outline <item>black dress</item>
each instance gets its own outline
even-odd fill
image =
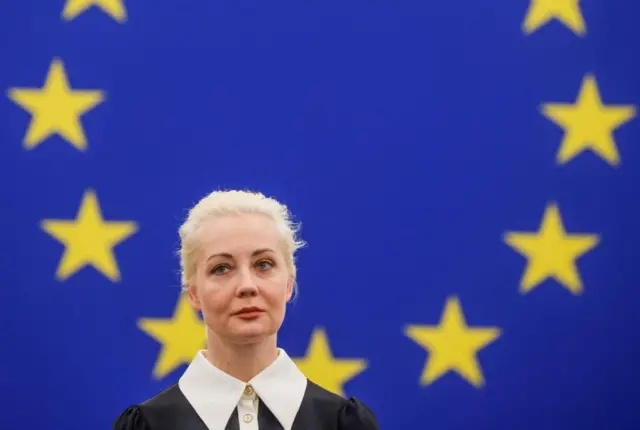
[[[308,380],[305,393],[291,430],[380,430],[372,412],[356,398],[345,399]],[[209,430],[180,390],[179,385],[175,384],[142,404],[127,408],[115,421],[112,430]],[[262,401],[258,413],[259,430],[283,430],[282,426]],[[225,430],[239,430],[239,423],[237,413],[232,413]]]

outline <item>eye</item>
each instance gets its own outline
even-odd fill
[[[268,270],[273,267],[273,263],[271,261],[267,260],[261,260],[256,263],[256,265],[260,270],[264,271]]]
[[[212,268],[209,273],[215,275],[222,275],[226,273],[226,269],[227,271],[229,269],[227,265],[221,264],[222,265],[218,265]]]

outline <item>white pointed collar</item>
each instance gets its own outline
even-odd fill
[[[251,385],[261,401],[273,414],[285,430],[291,430],[295,418],[302,402],[307,384],[307,379],[283,349],[278,349],[279,354],[275,361],[247,383],[241,381],[217,368],[206,359],[202,351],[197,352],[196,356],[178,382],[179,387],[184,395],[203,421],[209,430],[224,430],[231,416],[239,402],[247,385]]]

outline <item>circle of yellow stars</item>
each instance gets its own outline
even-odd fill
[[[459,298],[453,295],[447,299],[440,321],[437,325],[408,325],[405,329],[405,335],[430,352],[430,358],[423,371],[420,381],[421,385],[429,385],[449,371],[457,373],[475,387],[484,386],[484,380],[477,356],[479,351],[496,340],[502,332],[498,327],[471,327],[467,325]],[[183,294],[179,298],[172,316],[165,318],[141,318],[138,322],[138,327],[151,338],[158,342],[161,346],[152,374],[154,379],[163,379],[181,366],[189,363],[198,351],[206,347],[206,327],[197,313],[189,303],[187,296]],[[331,347],[328,335],[324,327],[316,327],[313,331],[304,357],[294,357],[294,361],[307,378],[328,390],[342,396],[346,396],[344,385],[368,368],[367,360],[360,358],[336,356]]]
[[[8,90],[7,97],[31,116],[23,138],[24,149],[33,150],[55,134],[80,151],[88,150],[88,140],[81,118],[105,102],[107,92],[97,89],[73,89],[64,62],[57,57],[52,60],[41,87],[15,87]],[[564,130],[556,155],[557,164],[565,164],[586,151],[590,151],[612,166],[620,165],[621,156],[613,136],[614,131],[636,116],[636,106],[605,104],[594,74],[586,73],[573,101],[549,101],[541,104],[540,111],[545,118]],[[582,294],[584,288],[577,265],[578,259],[595,248],[602,239],[595,233],[568,233],[557,202],[550,202],[545,209],[537,231],[510,231],[503,235],[504,243],[528,260],[520,281],[520,292],[526,295],[550,277],[575,295]],[[65,247],[55,273],[56,279],[63,282],[88,265],[113,282],[118,282],[121,278],[114,248],[139,231],[134,221],[108,221],[104,219],[96,191],[87,188],[78,207],[75,219],[46,219],[41,222],[41,229]],[[468,326],[459,297],[452,295],[447,298],[439,322],[435,325],[407,324],[403,334],[429,353],[418,382],[422,386],[430,385],[449,372],[454,372],[474,387],[483,387],[485,381],[478,357],[479,352],[501,336],[501,328],[488,326]],[[206,332],[204,324],[185,296],[181,295],[178,299],[173,315],[167,318],[140,318],[138,328],[161,345],[152,373],[153,378],[162,379],[182,365],[190,362],[198,351],[206,347]],[[338,356],[332,350],[326,329],[320,326],[313,329],[305,355],[294,360],[308,378],[334,393],[345,396],[345,384],[369,368],[366,359]],[[555,19],[578,36],[584,37],[588,31],[578,0],[530,0],[521,30],[529,36]],[[99,9],[120,24],[127,22],[127,11],[122,0],[66,0],[61,16],[64,21],[71,21],[91,9]]]
[[[585,152],[591,152],[613,167],[621,165],[620,152],[614,139],[614,131],[635,117],[637,109],[632,105],[604,103],[596,77],[591,73],[586,73],[583,77],[573,103],[566,101],[551,101],[540,104],[540,112],[546,118],[565,131],[556,154],[556,164],[564,165]],[[504,234],[503,239],[508,246],[527,259],[527,264],[520,281],[520,291],[524,294],[529,293],[547,279],[552,278],[574,295],[582,294],[584,289],[577,265],[577,260],[597,246],[601,240],[599,235],[592,233],[567,233],[558,204],[550,201],[546,206],[538,232],[515,231]],[[529,36],[553,20],[557,20],[579,37],[586,36],[587,28],[580,5],[580,0],[531,0],[521,27],[524,33]]]
[[[65,64],[61,58],[55,57],[51,62],[41,87],[12,87],[7,92],[7,97],[32,116],[23,137],[23,145],[26,150],[33,150],[55,135],[67,142],[74,148],[82,152],[88,149],[88,138],[84,129],[81,117],[93,110],[106,100],[106,92],[98,89],[74,89],[71,84]],[[103,216],[97,194],[93,189],[86,189],[78,208],[75,219],[46,219],[40,222],[41,229],[65,247],[54,276],[59,281],[65,281],[85,267],[91,267],[108,279],[114,282],[120,281],[121,275],[115,254],[115,247],[135,234],[139,228],[134,221],[107,221]],[[71,21],[94,6],[106,13],[119,23],[125,23],[127,15],[123,0],[66,0],[62,13],[62,20]]]

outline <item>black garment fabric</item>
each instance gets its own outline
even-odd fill
[[[352,397],[347,399],[330,392],[308,380],[305,393],[291,430],[380,430],[377,421],[371,410],[356,398]],[[218,429],[208,429],[181,391],[176,383],[144,403],[127,408],[114,422],[111,430],[220,430]],[[260,402],[258,413],[259,430],[283,430],[281,425],[264,403]],[[237,410],[232,413],[224,430],[239,430]]]

